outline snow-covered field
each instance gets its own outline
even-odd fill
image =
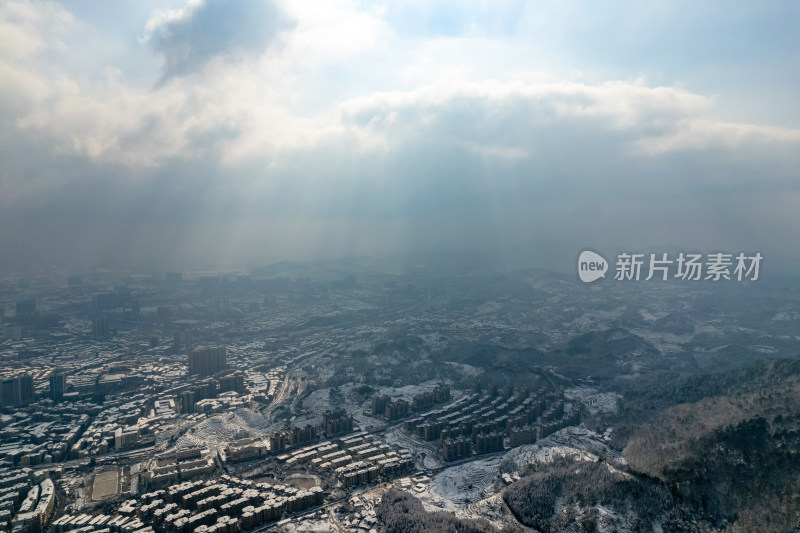
[[[684,351],[686,346],[690,344],[694,337],[694,334],[685,334],[681,335],[672,333],[654,331],[647,329],[634,328],[629,331],[634,334],[642,338],[651,344],[658,350],[663,353],[678,353]]]
[[[357,385],[349,384],[337,387],[338,394],[332,401],[330,395],[331,388],[320,389],[315,391],[302,401],[302,409],[309,413],[308,415],[299,415],[292,423],[301,426],[306,424],[321,425],[323,420],[323,413],[328,410],[333,410],[337,408],[342,408],[354,418],[355,424],[362,430],[373,430],[387,425],[381,420],[364,415],[364,410],[370,406],[371,401],[354,391]]]
[[[387,387],[381,388],[377,394],[386,395],[395,400],[401,398],[407,401],[411,402],[414,397],[424,393],[433,391],[437,386],[442,384],[440,380],[429,380],[417,385],[407,385],[399,388],[391,387]]]
[[[582,402],[589,410],[592,415],[600,413],[611,414],[616,412],[618,408],[618,402],[623,397],[617,393],[597,393],[597,389],[589,387],[576,387],[574,388],[566,389],[564,393],[566,399]]]
[[[446,362],[446,364],[452,367],[455,371],[459,372],[462,376],[467,377],[476,377],[483,373],[483,369],[479,368],[466,364],[454,362]]]
[[[194,445],[212,448],[218,448],[230,441],[240,438],[262,436],[279,429],[281,425],[271,423],[262,415],[249,409],[238,409],[231,413],[225,413],[208,418],[197,424],[177,440],[177,447]]]
[[[607,329],[611,327],[615,320],[619,319],[625,309],[619,308],[612,311],[597,310],[593,310],[573,319],[571,322],[564,322],[562,325],[566,330],[581,333],[598,330]]]

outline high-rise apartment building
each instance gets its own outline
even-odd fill
[[[189,373],[204,376],[212,375],[227,369],[226,358],[226,348],[224,347],[206,348],[193,350],[188,357],[188,367]]]

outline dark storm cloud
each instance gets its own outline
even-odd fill
[[[291,23],[272,0],[201,0],[189,3],[182,10],[156,14],[148,23],[146,39],[154,51],[163,57],[162,83],[173,77],[183,76],[198,71],[214,58],[234,56],[238,54],[260,54],[274,40],[279,32],[291,26]]]

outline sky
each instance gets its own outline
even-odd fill
[[[158,269],[265,264],[278,261],[385,255],[426,250],[473,250],[557,270],[570,270],[580,250],[621,251],[761,252],[767,265],[790,272],[800,257],[800,98],[800,5],[795,2],[608,2],[438,1],[370,2],[327,0],[142,0],[53,2],[0,0],[0,270],[55,268],[78,270],[100,264]]]

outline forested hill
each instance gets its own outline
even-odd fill
[[[623,454],[628,464],[607,457],[594,459],[566,457],[530,466],[526,476],[504,490],[504,500],[520,522],[542,532],[615,530],[622,531],[724,531],[730,533],[800,531],[800,362],[793,360],[763,360],[746,369],[633,383],[625,392],[623,403],[631,412],[647,421],[635,423],[628,419],[629,438]]]
[[[762,361],[749,369],[686,380],[682,387],[671,392],[674,398],[704,398],[668,408],[652,420],[635,428],[623,453],[634,470],[662,479],[682,501],[691,508],[730,523],[729,529],[735,531],[782,531],[800,525],[800,385],[800,362],[793,360]],[[659,392],[651,389],[650,396],[656,396]]]
[[[635,380],[624,379],[617,380],[614,387],[622,396],[619,422],[623,427],[627,424],[647,422],[666,409],[681,404],[690,404],[708,398],[762,391],[770,391],[775,387],[783,387],[788,383],[800,381],[800,359],[767,359],[756,362],[749,366],[721,372],[680,374],[672,372],[656,372],[642,376]]]

